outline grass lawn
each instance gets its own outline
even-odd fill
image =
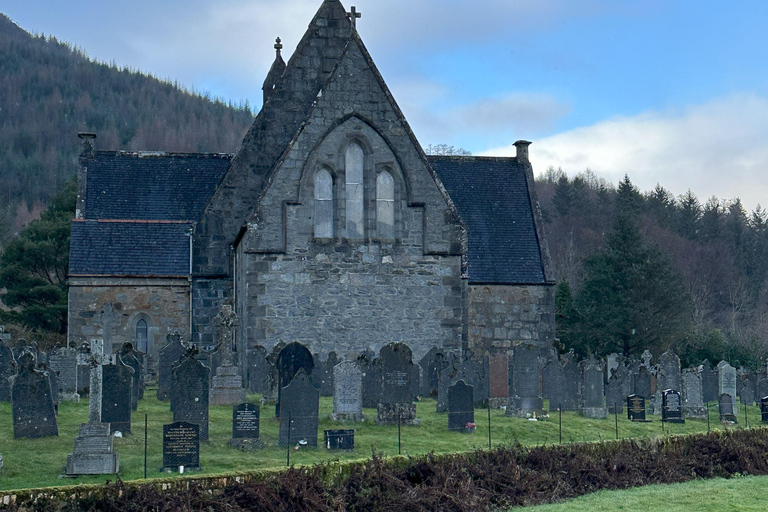
[[[5,467],[0,473],[0,490],[95,483],[104,483],[110,476],[67,478],[58,477],[65,471],[66,455],[72,451],[80,423],[87,422],[88,408],[87,398],[79,403],[60,403],[58,418],[59,437],[30,440],[14,440],[10,403],[0,403],[0,453],[4,458]],[[202,474],[211,474],[285,468],[287,450],[277,446],[278,422],[274,416],[274,405],[262,406],[261,436],[267,446],[262,450],[247,453],[230,448],[232,408],[225,406],[210,406],[210,441],[201,445]],[[168,402],[156,401],[155,389],[149,389],[133,415],[132,434],[115,440],[115,449],[120,455],[120,477],[124,480],[142,479],[144,472],[144,415],[149,415],[147,478],[166,478],[172,475],[158,471],[162,464],[162,425],[173,422]],[[421,426],[402,426],[401,445],[403,455],[417,455],[431,452],[442,453],[488,448],[488,410],[478,409],[475,415],[477,431],[471,434],[447,432],[447,414],[435,412],[435,400],[428,399],[417,404],[417,415],[421,420]],[[319,441],[322,445],[322,430],[336,428],[355,428],[355,450],[351,452],[330,452],[320,447],[291,450],[291,465],[311,465],[322,461],[366,459],[370,457],[372,449],[384,456],[396,455],[398,451],[398,426],[379,426],[375,424],[376,412],[372,409],[364,410],[368,421],[361,423],[335,423],[328,418],[332,410],[332,399],[323,397],[320,403]],[[554,412],[547,421],[538,421],[505,417],[504,411],[494,409],[491,413],[492,439],[493,446],[518,442],[524,445],[558,444],[559,440],[558,414]],[[573,411],[562,414],[562,442],[567,443],[611,440],[616,438],[614,416],[600,420],[583,418]],[[674,434],[701,433],[707,430],[707,420],[686,420],[685,425],[663,424],[656,416],[651,423],[634,423],[627,421],[626,413],[618,418],[619,436],[623,438],[646,438]],[[760,417],[758,407],[749,407],[749,425],[759,425]],[[724,428],[716,421],[718,411],[712,405],[712,429]],[[739,417],[741,423],[737,428],[744,428],[743,411]],[[258,404],[258,395],[248,399]]]
[[[645,511],[684,512],[692,511],[701,512],[756,511],[766,510],[764,486],[768,486],[768,475],[755,477],[739,477],[728,479],[699,480],[681,484],[663,485],[653,485],[619,491],[601,491],[558,504],[509,509],[513,511],[538,512],[604,512],[621,510],[632,511]]]

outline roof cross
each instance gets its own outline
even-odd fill
[[[356,31],[356,20],[362,17],[361,13],[357,11],[355,6],[351,6],[351,12],[346,13],[347,15],[350,19],[352,24],[352,28]]]
[[[281,43],[281,38],[277,36],[276,43],[274,46],[275,49],[278,57],[279,55],[280,57],[281,51],[283,49],[283,45]]]

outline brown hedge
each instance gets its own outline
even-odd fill
[[[304,469],[292,469],[251,482],[209,491],[192,482],[188,490],[167,493],[150,484],[136,485],[119,483],[105,487],[103,492],[67,503],[18,503],[10,508],[65,511],[276,511],[361,511],[402,512],[443,511],[456,512],[503,509],[508,507],[556,502],[604,489],[622,489],[651,484],[682,482],[699,478],[728,477],[737,474],[768,475],[768,429],[753,429],[640,441],[627,440],[615,442],[527,448],[516,446],[466,454],[440,455],[387,460],[375,456],[370,462],[348,465],[326,464]]]

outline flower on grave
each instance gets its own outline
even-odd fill
[[[476,423],[468,422],[467,423],[465,427],[467,429],[476,429],[477,426]]]

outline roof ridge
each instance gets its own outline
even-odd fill
[[[110,150],[99,150],[94,152],[94,157],[110,157],[143,158],[186,158],[209,159],[232,159],[235,154],[227,153],[204,153],[182,152],[146,151]]]

